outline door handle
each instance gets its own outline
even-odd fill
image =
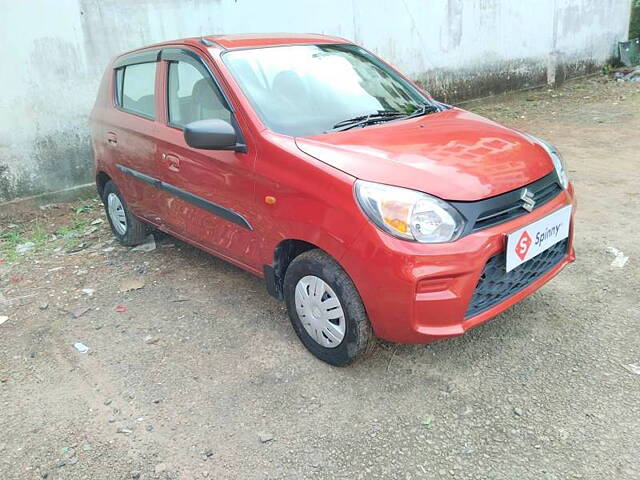
[[[116,145],[117,143],[117,135],[113,132],[108,132],[107,135],[107,142],[111,145]]]
[[[167,167],[170,171],[175,172],[179,172],[180,170],[180,161],[179,157],[175,156],[175,155],[163,153],[162,157],[167,163]]]

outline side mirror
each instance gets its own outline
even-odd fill
[[[243,143],[238,143],[238,136],[234,127],[229,123],[220,119],[208,119],[191,122],[184,127],[184,137],[186,142],[190,147],[198,149],[215,150],[223,150],[246,151],[246,147]]]

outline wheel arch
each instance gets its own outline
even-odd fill
[[[283,286],[285,273],[288,267],[295,258],[301,254],[309,250],[318,249],[323,251],[329,255],[331,254],[317,245],[300,239],[285,239],[280,242],[274,250],[273,257],[273,263],[270,265],[264,265],[263,270],[266,286],[268,293],[278,299],[283,300],[284,296]]]
[[[98,171],[96,174],[96,185],[98,193],[101,199],[103,197],[104,189],[106,183],[112,180],[110,176],[108,174],[103,171]]]

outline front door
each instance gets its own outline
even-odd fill
[[[163,50],[161,64],[163,68],[166,92],[165,123],[159,127],[161,131],[157,154],[164,188],[169,194],[162,205],[164,222],[173,233],[195,242],[229,259],[247,266],[254,264],[252,243],[255,239],[253,220],[254,216],[254,190],[253,169],[256,149],[249,145],[246,152],[201,150],[190,148],[184,140],[183,129],[190,122],[207,119],[220,119],[238,125],[226,99],[222,94],[209,69],[195,51],[183,49]]]

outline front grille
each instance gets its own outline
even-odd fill
[[[506,272],[506,254],[502,252],[489,259],[481,275],[473,296],[464,318],[470,318],[500,303],[532,283],[557,265],[567,253],[568,239],[564,239],[535,257],[520,265],[509,272]]]
[[[523,206],[524,202],[520,197],[516,201],[506,206],[496,209],[492,209],[480,213],[475,223],[474,230],[480,230],[512,219],[524,214],[529,213]],[[534,191],[529,187],[533,192],[533,198],[536,208],[542,205],[554,197],[561,191],[561,187],[556,183],[551,183],[541,188],[540,190]]]
[[[509,192],[483,200],[472,202],[451,202],[453,206],[461,212],[466,219],[467,223],[464,234],[470,233],[503,223],[530,212],[523,207],[525,203],[521,196],[525,187],[533,194],[531,199],[535,202],[534,210],[540,207],[557,196],[563,190],[558,181],[557,174],[553,170],[550,174],[530,184]]]

